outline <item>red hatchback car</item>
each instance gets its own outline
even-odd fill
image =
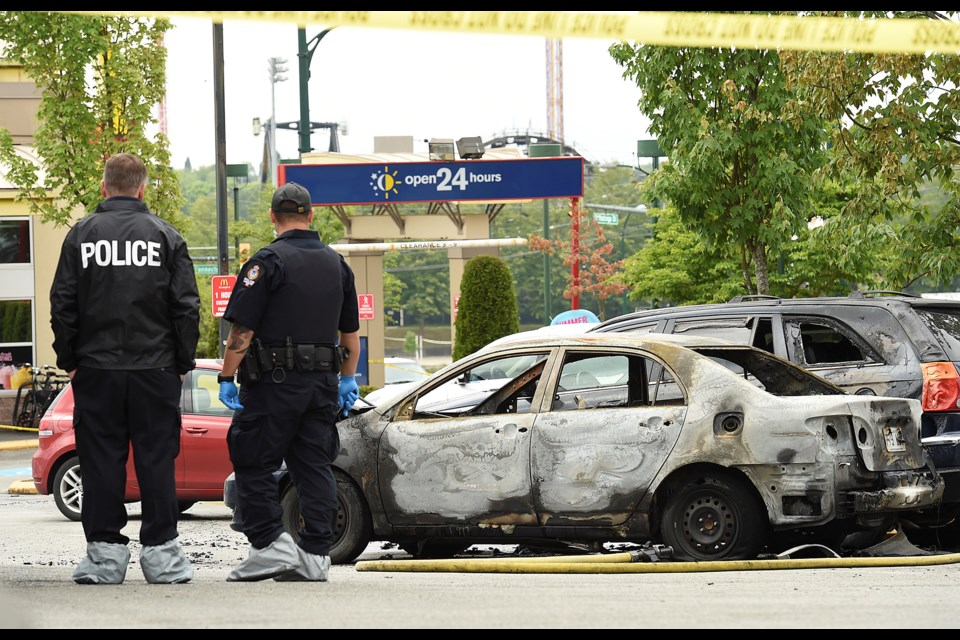
[[[223,500],[224,480],[233,471],[225,438],[233,413],[217,399],[219,387],[216,379],[222,364],[221,360],[203,359],[197,361],[197,367],[184,378],[181,394],[181,447],[176,462],[177,492],[181,513],[198,501]],[[74,398],[69,384],[58,396],[41,420],[39,427],[39,446],[32,458],[32,477],[38,493],[45,495],[53,494],[57,507],[69,519],[79,521],[82,501],[81,467],[77,456],[73,423]],[[140,501],[139,489],[131,455],[128,460],[126,498],[130,502]]]

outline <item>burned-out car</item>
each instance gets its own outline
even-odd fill
[[[920,402],[911,399],[849,395],[830,383],[759,348],[711,339],[656,335],[588,334],[536,338],[488,347],[451,364],[405,394],[338,423],[343,450],[335,462],[340,510],[336,541],[330,553],[334,564],[351,562],[373,541],[389,541],[416,555],[428,548],[455,553],[475,544],[654,542],[669,545],[680,560],[747,559],[799,532],[821,533],[832,539],[859,531],[885,531],[900,511],[936,505],[943,492],[943,481],[928,462],[920,441]],[[296,538],[300,515],[296,490],[285,473],[280,476],[285,526]],[[451,393],[452,388],[470,384],[472,370],[498,370],[499,387],[478,386],[475,393]]]
[[[797,364],[853,394],[903,397],[921,400],[921,440],[932,463],[945,480],[944,500],[934,509],[919,509],[900,518],[911,540],[943,546],[960,545],[960,301],[916,296],[904,292],[856,291],[842,297],[780,298],[769,296],[739,296],[725,303],[691,305],[635,311],[592,326],[588,332],[659,333],[708,336],[759,347]]]

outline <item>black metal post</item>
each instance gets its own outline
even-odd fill
[[[225,275],[230,273],[227,236],[228,232],[226,177],[224,73],[223,24],[213,22],[213,48],[214,78],[215,130],[216,148],[215,152],[216,170],[217,239],[219,263],[219,274]],[[219,331],[219,354],[222,358],[229,329],[226,322],[221,317]]]
[[[308,89],[310,74],[309,67],[318,43],[335,27],[331,27],[322,31],[308,42],[306,38],[305,28],[298,28],[299,89],[300,93],[300,115],[299,136],[300,140],[299,151],[301,156],[313,150],[310,139],[312,131],[309,113],[309,100]],[[339,145],[335,150],[333,141],[336,135],[336,131],[331,129],[331,151],[339,151]]]

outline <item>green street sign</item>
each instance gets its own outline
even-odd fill
[[[215,265],[205,265],[195,264],[194,267],[196,273],[203,275],[218,275],[218,267]]]
[[[619,213],[608,213],[604,212],[602,213],[593,213],[593,217],[595,222],[602,225],[618,225],[619,221]]]

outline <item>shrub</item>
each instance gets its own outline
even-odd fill
[[[452,357],[457,360],[471,354],[496,339],[519,331],[518,305],[512,275],[506,263],[499,256],[481,255],[468,260],[464,267],[455,323],[455,339]]]

